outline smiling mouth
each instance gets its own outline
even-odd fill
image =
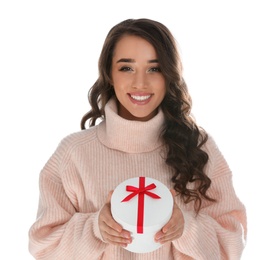
[[[131,98],[137,101],[145,101],[149,99],[152,95],[141,95],[143,96],[137,95],[130,95]]]

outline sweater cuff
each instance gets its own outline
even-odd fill
[[[94,221],[94,227],[93,229],[95,237],[99,239],[103,242],[106,243],[106,242],[103,238],[100,231],[99,224],[99,216],[102,209],[102,207],[96,214],[95,212]]]

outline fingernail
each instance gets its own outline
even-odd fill
[[[123,234],[123,237],[126,238],[130,238],[130,235],[128,234]]]
[[[161,240],[162,237],[161,236],[157,236],[156,238],[155,236],[155,241],[157,242]]]

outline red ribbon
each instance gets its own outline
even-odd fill
[[[133,186],[127,185],[126,187],[126,191],[132,192],[132,193],[123,199],[122,202],[126,202],[128,201],[138,194],[138,204],[137,223],[137,233],[143,233],[143,229],[144,211],[144,199],[145,195],[147,195],[155,199],[160,199],[161,197],[149,191],[157,187],[156,186],[154,183],[153,183],[147,186],[145,186],[145,177],[139,177],[139,188]]]

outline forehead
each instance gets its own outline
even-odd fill
[[[113,55],[113,58],[137,58],[137,57],[141,58],[141,57],[149,59],[155,59],[157,58],[157,54],[155,49],[153,45],[143,38],[138,36],[132,35],[124,35],[116,44]]]

